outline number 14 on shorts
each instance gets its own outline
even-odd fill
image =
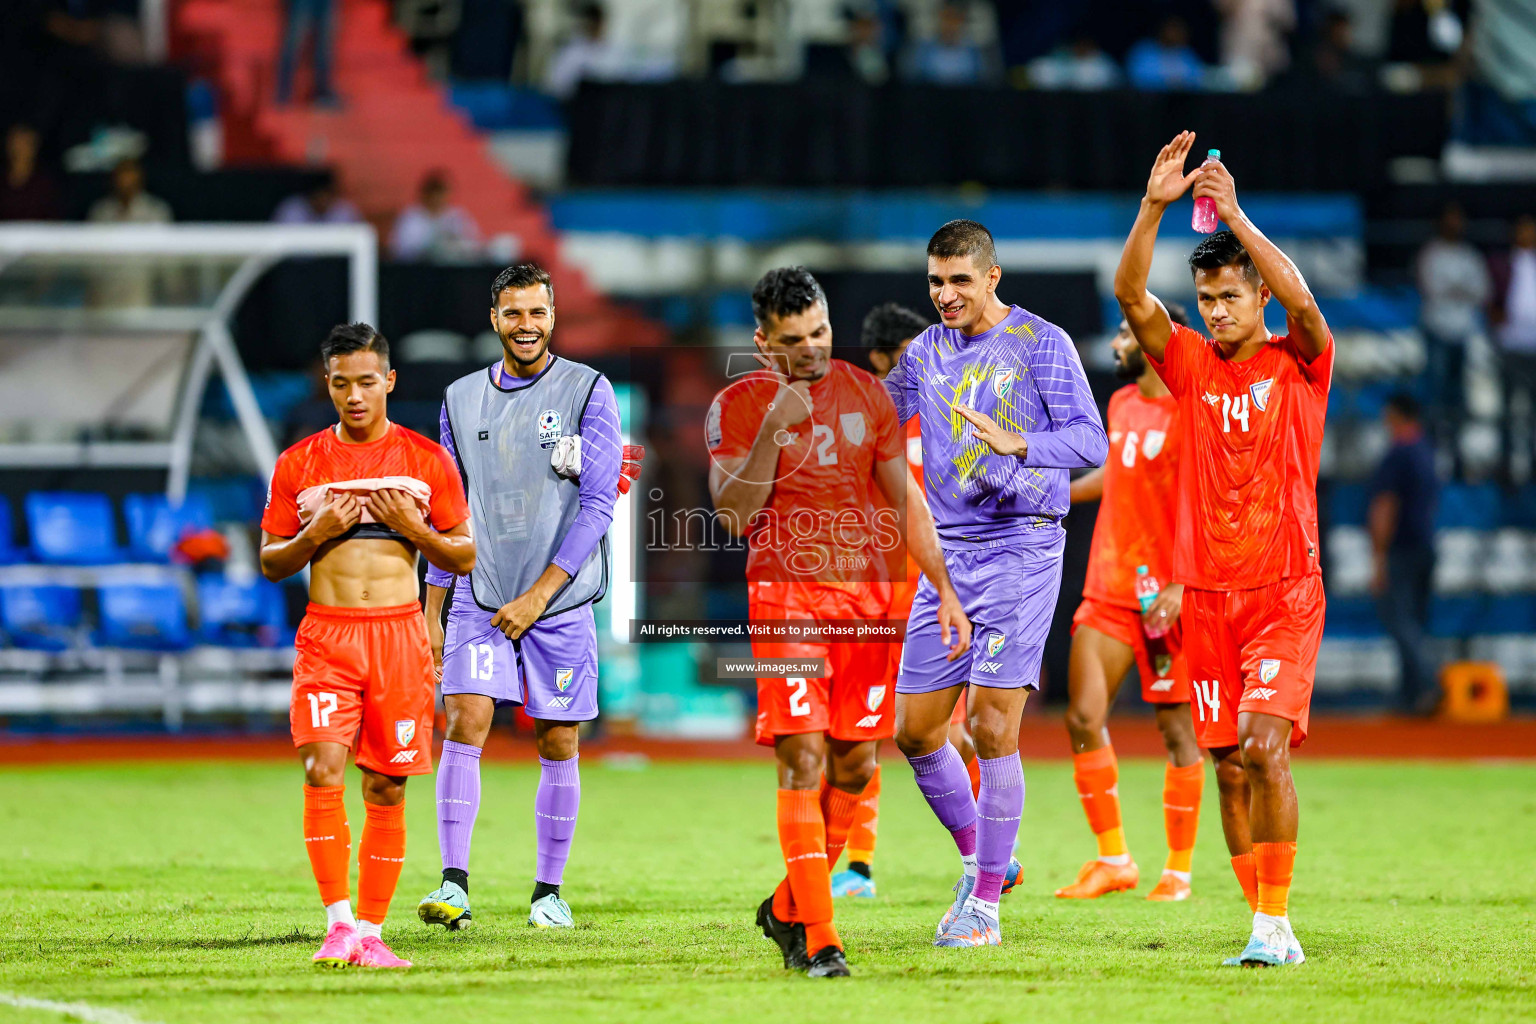
[[[1201,722],[1215,722],[1219,720],[1220,708],[1220,682],[1216,680],[1193,680],[1191,686],[1196,710]]]

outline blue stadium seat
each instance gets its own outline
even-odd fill
[[[199,495],[188,496],[179,506],[173,505],[164,494],[130,494],[124,498],[124,511],[127,522],[130,554],[135,560],[167,562],[174,547],[187,532],[212,528],[214,522],[211,507],[206,499]]]
[[[280,586],[260,578],[249,583],[237,583],[216,575],[199,578],[197,589],[200,620],[199,639],[204,643],[234,647],[280,647],[286,633],[286,603]]]
[[[1379,636],[1384,632],[1377,616],[1374,599],[1344,597],[1329,599],[1325,614],[1325,635],[1331,638],[1369,638]]]
[[[1536,631],[1536,595],[1521,594],[1490,597],[1485,614],[1480,617],[1474,632],[1481,634],[1530,634]]]
[[[0,586],[0,625],[16,646],[28,649],[56,652],[68,649],[81,622],[82,607],[81,592],[76,588],[57,585],[13,585]]]
[[[26,557],[25,552],[16,546],[14,536],[14,526],[11,506],[8,500],[0,497],[0,565],[6,565],[24,561]]]
[[[188,648],[192,641],[183,594],[179,586],[169,583],[115,583],[100,587],[100,624],[96,641],[100,646],[162,651],[176,651]]]
[[[93,565],[121,562],[123,554],[117,544],[111,503],[104,494],[67,492],[33,492],[26,496],[26,513],[33,555],[40,561],[58,564]]]
[[[1503,509],[1503,501],[1498,486],[1491,484],[1465,484],[1449,483],[1442,488],[1435,520],[1436,529],[1458,528],[1480,530],[1493,530],[1500,525]]]
[[[1484,631],[1482,627],[1487,611],[1488,602],[1484,595],[1435,595],[1431,597],[1429,634],[1439,637],[1463,637]]]

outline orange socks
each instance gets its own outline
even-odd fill
[[[1255,859],[1255,852],[1250,852],[1246,854],[1231,857],[1232,868],[1251,910],[1256,912],[1258,908],[1258,896],[1259,886],[1257,878]]]
[[[823,779],[819,802],[825,827],[825,840],[827,864],[830,871],[834,868],[846,845],[854,822],[861,808],[863,794],[851,794],[831,786]]]
[[[970,760],[965,762],[965,766],[969,776],[973,793],[973,798],[979,798],[979,794],[981,782],[981,774],[979,764],[979,759],[973,755]]]
[[[1205,774],[1204,761],[1198,761],[1182,768],[1166,763],[1163,796],[1165,824],[1169,853],[1164,870],[1181,873],[1187,882],[1191,869],[1192,855],[1198,829],[1199,813]]]
[[[304,785],[303,831],[306,848],[322,901],[326,906],[349,899],[350,832],[343,801],[344,787],[313,787]]]
[[[1097,839],[1100,859],[1116,858],[1113,863],[1125,863],[1118,858],[1129,857],[1123,831],[1117,788],[1118,778],[1117,761],[1112,746],[1106,746],[1099,749],[1073,755],[1074,780],[1091,828]]]
[[[1257,911],[1274,917],[1287,917],[1288,891],[1292,880],[1297,844],[1292,842],[1269,842],[1253,844],[1253,857],[1256,870]]]
[[[380,924],[384,921],[402,869],[405,852],[406,838],[404,819],[404,802],[398,805],[384,806],[365,803],[366,819],[360,842],[359,894],[357,916],[362,921]]]
[[[832,921],[833,909],[827,853],[827,829],[821,806],[821,794],[814,790],[793,790],[779,789],[777,795],[777,818],[781,847],[787,870],[787,888],[782,884],[774,899],[774,915],[790,920],[797,920],[805,925],[808,950],[812,955],[827,945],[842,946]]]
[[[847,837],[848,858],[850,862],[859,862],[869,865],[873,864],[877,837],[879,801],[881,780],[881,768],[877,765],[871,778],[859,798]],[[828,829],[829,863],[836,864],[831,854],[832,839],[830,818],[828,818]]]

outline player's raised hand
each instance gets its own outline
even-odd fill
[[[1167,630],[1175,625],[1180,615],[1184,588],[1182,584],[1169,584],[1160,591],[1157,597],[1142,615],[1145,627]]]
[[[319,543],[325,543],[345,533],[359,522],[363,506],[355,495],[345,492],[330,492],[305,529]]]
[[[1197,178],[1199,168],[1186,174],[1183,169],[1195,139],[1195,132],[1183,131],[1162,148],[1155,162],[1148,182],[1146,197],[1148,201],[1164,207],[1179,198]]]
[[[426,530],[425,521],[414,497],[403,490],[384,488],[365,496],[360,500],[375,520],[405,537],[418,535]]]
[[[1231,224],[1241,212],[1235,194],[1235,182],[1231,174],[1218,159],[1204,164],[1195,170],[1194,197],[1210,197],[1215,203],[1218,215],[1223,222]]]
[[[953,661],[965,654],[970,648],[972,636],[972,626],[964,612],[958,597],[952,587],[947,587],[940,597],[937,616],[941,629],[941,640],[949,650],[946,660]],[[951,643],[951,630],[955,641]]]
[[[779,380],[779,387],[769,405],[765,419],[772,430],[786,429],[797,425],[810,417],[814,409],[813,400],[810,394],[810,381],[792,380],[766,353],[755,353],[757,360]]]
[[[986,444],[997,454],[1023,457],[1027,454],[1028,446],[1025,438],[1002,427],[990,416],[961,403],[956,403],[952,408],[972,425],[974,438]]]

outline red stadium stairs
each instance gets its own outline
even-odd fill
[[[342,100],[339,109],[313,108],[298,102],[281,108],[275,103],[277,58],[283,27],[282,0],[186,0],[174,6],[173,39],[178,60],[210,74],[219,83],[223,105],[227,162],[324,165],[334,168],[343,189],[377,228],[383,242],[397,212],[414,201],[418,183],[428,170],[445,169],[453,183],[456,202],[473,214],[485,238],[509,232],[520,240],[522,257],[535,260],[551,272],[560,294],[558,348],[571,355],[620,352],[629,347],[664,344],[664,329],[598,293],[579,269],[561,260],[558,238],[543,207],[495,162],[467,119],[449,103],[444,88],[431,81],[403,34],[391,24],[387,0],[337,0],[339,17],[333,65],[334,88]],[[307,97],[309,81],[302,61],[294,94]]]

